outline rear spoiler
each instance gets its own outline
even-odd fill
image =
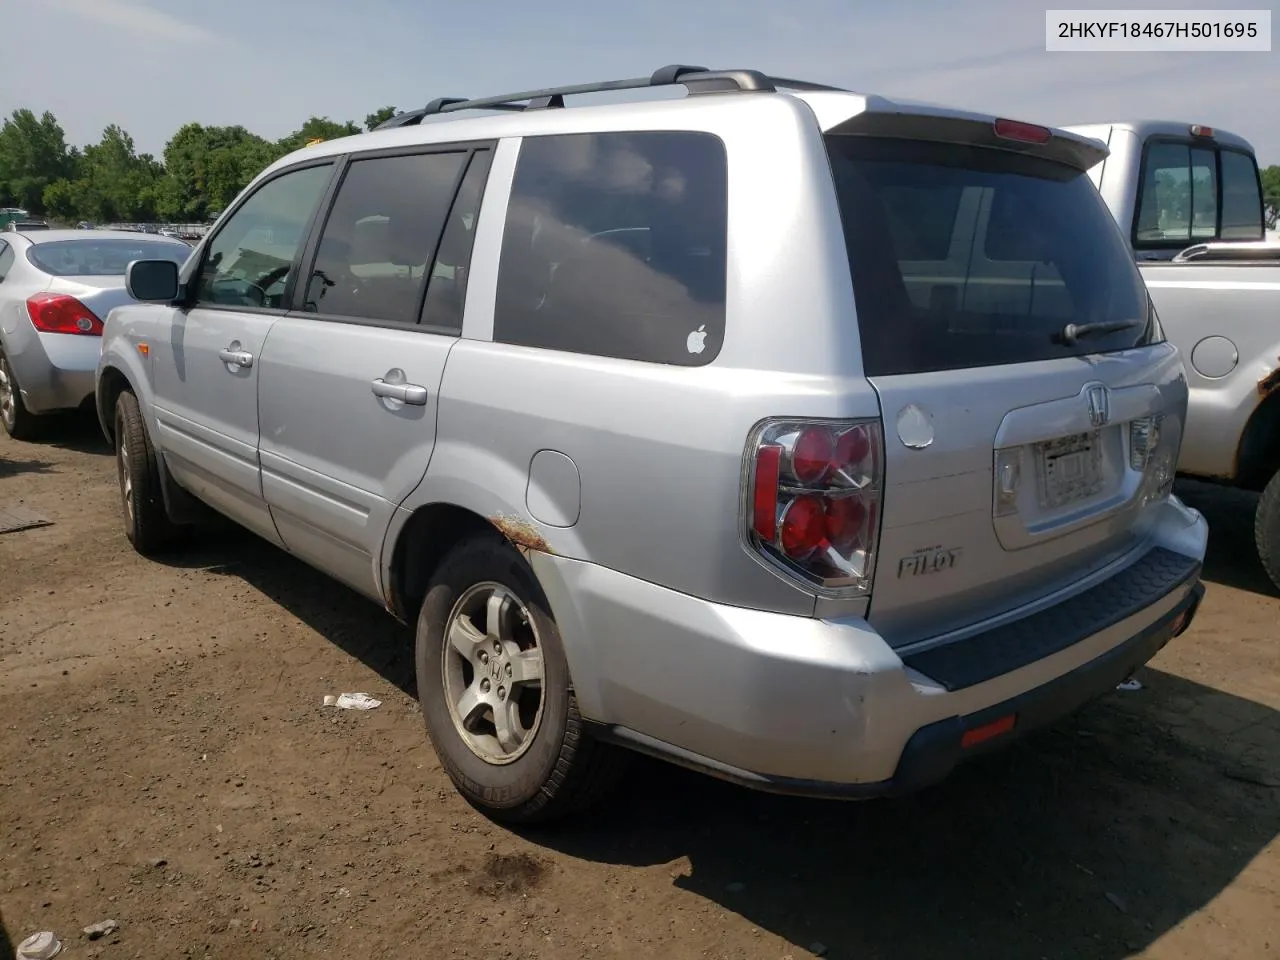
[[[922,104],[918,105],[875,97],[858,97],[864,108],[827,129],[828,134],[870,136],[920,140],[984,147],[1031,155],[1064,164],[1083,172],[1090,170],[1109,155],[1109,148],[1101,141],[1062,130],[979,114]],[[812,103],[816,108],[818,95],[814,95]]]

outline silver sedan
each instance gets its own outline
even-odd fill
[[[31,440],[38,434],[43,414],[81,407],[93,399],[94,372],[101,350],[102,322],[112,308],[132,301],[125,289],[125,271],[131,260],[168,259],[183,264],[192,248],[181,241],[124,232],[93,230],[41,230],[28,233],[18,230],[0,234],[0,421],[8,434],[17,439]]]

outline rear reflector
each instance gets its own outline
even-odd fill
[[[1049,142],[1051,138],[1051,131],[1046,127],[1008,119],[996,119],[994,123],[994,131],[997,136],[1005,139],[1029,143],[1042,144]]]
[[[68,295],[43,292],[31,296],[26,303],[28,314],[35,329],[42,333],[52,333],[93,336],[101,336],[103,329],[102,321],[90,310],[76,298]]]
[[[1210,127],[1196,124],[1190,126],[1190,132],[1192,136],[1209,138],[1213,137],[1215,131]]]
[[[757,454],[755,481],[753,496],[753,527],[767,542],[773,542],[777,536],[778,490],[783,448],[777,445],[761,445]]]
[[[1016,721],[1016,714],[1010,714],[989,723],[968,730],[963,734],[961,744],[963,748],[967,749],[1009,732],[1014,728]]]

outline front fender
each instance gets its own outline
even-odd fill
[[[116,376],[122,376],[137,397],[150,437],[156,436],[154,423],[152,361],[149,350],[158,321],[157,308],[144,305],[119,307],[110,312],[104,324],[102,348],[95,374],[95,405],[99,423],[106,438],[112,440],[114,403],[118,390]]]

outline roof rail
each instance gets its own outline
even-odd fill
[[[685,65],[667,65],[645,77],[554,87],[475,99],[457,98],[437,98],[423,108],[402,113],[380,124],[376,129],[386,129],[420,124],[424,117],[473,109],[516,111],[563,108],[565,96],[679,85],[685,86],[690,95],[719,92],[773,92],[779,85],[799,89],[837,89],[795,81],[775,81],[763,73],[755,70],[737,70],[713,71],[705,67]]]

